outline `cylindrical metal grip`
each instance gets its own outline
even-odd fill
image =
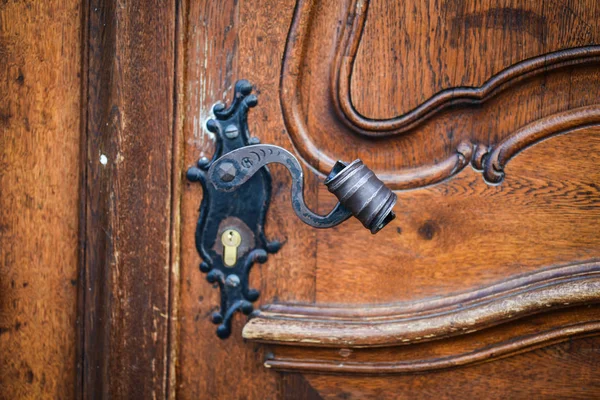
[[[368,168],[358,159],[347,165],[340,161],[336,163],[325,181],[328,190],[336,196],[341,204],[351,212],[374,235],[396,217],[392,210],[397,200],[396,194],[391,190]]]

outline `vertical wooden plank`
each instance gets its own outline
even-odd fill
[[[184,164],[186,168],[195,164],[200,156],[212,157],[215,137],[204,127],[216,102],[230,103],[235,82],[239,79],[248,79],[255,87],[259,105],[250,111],[248,120],[251,133],[265,143],[277,144],[293,151],[282,117],[279,96],[281,64],[295,1],[265,0],[246,2],[233,0],[221,1],[185,1],[184,34],[185,104],[182,108],[185,118],[183,124]],[[232,337],[221,341],[215,334],[216,326],[210,321],[210,315],[219,304],[220,292],[206,281],[206,275],[198,270],[200,259],[194,244],[194,235],[202,193],[200,185],[185,182],[182,186],[181,213],[181,281],[178,323],[180,338],[177,397],[184,399],[208,398],[231,399],[245,398],[276,399],[282,394],[279,375],[263,367],[265,351],[263,346],[243,341],[241,334],[247,318],[241,314],[234,316]],[[299,221],[291,208],[289,173],[282,166],[272,166],[273,190],[270,208],[266,220],[266,237],[286,241],[279,254],[269,255],[268,263],[255,265],[250,276],[252,286],[262,292],[254,307],[279,301],[313,301],[315,293],[316,253],[315,230]],[[307,170],[305,193],[310,206],[316,209],[318,180],[312,172]]]
[[[84,339],[83,392],[85,398],[161,398],[166,396],[168,357],[170,246],[175,40],[175,1],[119,1],[91,0],[89,5],[88,104],[86,194],[86,244],[84,306],[85,316]]]
[[[0,397],[8,399],[27,398],[73,398],[76,375],[76,324],[78,245],[78,217],[80,166],[81,4],[74,0],[50,0],[41,2],[1,2],[0,7]]]

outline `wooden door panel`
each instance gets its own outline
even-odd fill
[[[264,143],[273,143],[294,151],[303,159],[307,183],[306,197],[310,207],[324,213],[336,203],[320,182],[336,160],[360,158],[398,192],[397,219],[378,235],[370,235],[353,220],[332,229],[318,231],[300,224],[289,205],[289,179],[284,169],[272,167],[274,190],[267,223],[267,236],[285,240],[284,248],[252,273],[251,283],[261,291],[262,311],[244,326],[244,337],[267,345],[244,342],[234,334],[226,342],[215,341],[210,314],[218,303],[218,292],[205,283],[197,268],[193,225],[182,227],[179,395],[224,394],[229,381],[242,382],[247,392],[236,386],[227,394],[285,396],[296,390],[325,397],[344,394],[335,381],[351,385],[350,397],[360,397],[363,378],[282,378],[261,367],[263,360],[269,369],[346,374],[399,374],[406,377],[372,379],[373,396],[395,381],[425,385],[443,370],[458,367],[477,369],[480,362],[494,360],[499,372],[510,364],[495,360],[524,352],[534,359],[555,343],[598,333],[598,297],[600,193],[597,186],[600,143],[599,74],[600,51],[595,24],[599,7],[591,2],[545,4],[537,2],[473,2],[295,1],[279,2],[263,0],[255,2],[185,3],[185,73],[184,165],[192,165],[198,157],[212,154],[212,135],[203,125],[214,102],[230,102],[234,80],[246,78],[255,85],[260,104],[249,113],[250,131]],[[202,191],[193,185],[183,185],[182,220],[194,220]],[[211,380],[197,380],[202,371],[210,371]],[[239,331],[245,323],[237,319],[232,330]],[[410,374],[429,371],[429,379]],[[586,373],[581,382],[593,382]]]
[[[278,95],[278,78],[281,66],[273,60],[273,54],[283,54],[288,29],[294,6],[294,0],[253,2],[223,1],[183,1],[184,66],[183,147],[184,167],[194,165],[200,156],[211,156],[214,148],[214,136],[204,126],[216,102],[230,102],[236,80],[243,78],[255,83],[260,104],[250,112],[249,130],[262,141],[288,147],[289,143],[280,111]],[[219,290],[210,285],[198,268],[200,260],[195,247],[194,236],[202,191],[199,184],[183,183],[181,198],[181,288],[179,312],[179,346],[177,380],[177,396],[184,399],[211,398],[277,398],[279,392],[277,375],[264,368],[265,351],[261,345],[249,343],[240,337],[245,320],[234,317],[231,337],[223,341],[218,339],[210,316],[218,307],[220,300]],[[277,298],[287,301],[314,300],[315,231],[297,219],[289,207],[289,174],[281,168],[275,167],[271,169],[274,184],[272,200],[267,219],[266,233],[269,238],[288,239],[280,252],[269,257],[272,266],[259,264],[251,271],[251,286],[261,291],[260,301]],[[313,207],[318,183],[317,177],[308,176],[306,192]]]
[[[83,222],[80,226],[86,245],[81,248],[83,254],[81,303],[82,311],[81,321],[82,378],[77,382],[84,398],[161,398],[174,388],[169,386],[171,351],[169,345],[171,316],[170,295],[171,273],[177,273],[172,250],[174,222],[171,214],[173,193],[177,193],[177,185],[173,181],[176,150],[174,134],[175,68],[176,10],[174,1],[162,2],[120,3],[98,0],[89,2],[85,22],[89,29],[84,55],[87,77],[83,92],[86,100],[83,159],[84,163]]]
[[[285,398],[526,397],[594,397],[600,389],[597,372],[600,322],[600,51],[597,0],[510,1],[252,0],[140,2],[92,0],[83,2],[7,3],[0,6],[0,73],[5,90],[0,96],[0,306],[0,397]],[[214,151],[214,137],[205,124],[215,103],[231,101],[235,81],[244,77],[253,83],[260,104],[249,113],[249,130],[264,143],[279,145],[297,154],[304,164],[306,201],[313,210],[328,212],[336,202],[321,182],[336,160],[361,159],[398,193],[397,218],[375,237],[353,220],[326,231],[305,226],[290,208],[290,174],[280,166],[272,167],[273,187],[266,234],[285,243],[281,251],[253,269],[250,284],[261,291],[260,309],[249,322],[236,314],[229,340],[218,340],[210,315],[219,303],[219,293],[199,271],[194,235],[202,189],[185,181],[183,170]]]
[[[554,266],[585,262],[600,258],[600,238],[597,233],[600,210],[597,183],[600,177],[595,167],[600,161],[596,148],[600,150],[600,130],[596,127],[582,129],[547,140],[522,152],[507,164],[505,181],[499,186],[488,186],[475,170],[468,168],[455,178],[434,186],[398,193],[398,216],[383,233],[374,236],[362,231],[356,220],[330,230],[319,231],[317,252],[318,268],[317,303],[380,303],[431,298],[477,289],[512,277],[535,272]],[[323,210],[330,208],[334,203],[324,200]]]
[[[600,294],[600,4],[594,0],[430,1],[330,0],[119,1],[93,0],[81,2],[4,2],[0,7],[0,75],[4,88],[0,100],[0,398],[253,398],[597,397],[599,390]],[[308,207],[325,214],[337,202],[321,183],[336,161],[360,158],[398,193],[397,218],[374,237],[352,219],[332,229],[318,230],[303,224],[292,211],[289,173],[280,166],[271,167],[273,184],[266,236],[283,242],[283,248],[253,269],[249,283],[262,293],[250,322],[236,314],[230,339],[218,340],[210,315],[219,305],[219,290],[200,273],[194,237],[202,189],[185,181],[184,171],[201,157],[213,154],[215,137],[205,126],[215,102],[230,102],[236,79],[251,81],[260,104],[249,113],[249,131],[264,143],[275,144],[296,153],[303,163]]]

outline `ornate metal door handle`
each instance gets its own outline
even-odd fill
[[[257,104],[257,97],[251,93],[252,87],[248,81],[243,80],[236,82],[234,102],[226,109],[221,103],[212,108],[216,119],[207,121],[207,128],[216,136],[216,150],[212,159],[203,158],[187,172],[188,180],[202,183],[204,193],[196,231],[196,247],[203,260],[200,265],[200,271],[207,273],[207,281],[220,285],[221,293],[221,308],[211,316],[214,323],[219,324],[217,335],[221,338],[227,338],[231,332],[231,318],[238,309],[248,316],[253,310],[252,304],[259,296],[259,292],[248,287],[248,275],[254,262],[265,263],[268,253],[276,253],[282,245],[277,241],[267,241],[263,228],[271,192],[271,176],[266,166],[270,163],[280,163],[288,169],[292,177],[292,206],[297,216],[304,222],[317,228],[329,228],[337,225],[354,215],[372,234],[376,233],[396,217],[392,210],[397,200],[396,195],[369,169],[358,159],[349,164],[338,161],[324,182],[330,192],[338,198],[339,202],[328,215],[317,215],[306,206],[303,195],[303,173],[300,163],[294,155],[281,147],[260,143],[258,139],[250,137],[247,125],[247,114],[249,109]]]

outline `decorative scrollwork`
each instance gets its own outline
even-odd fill
[[[249,145],[259,143],[259,139],[251,138],[247,125],[247,111],[257,104],[257,98],[252,93],[252,87],[248,81],[241,80],[236,83],[234,100],[228,108],[221,104],[214,105],[213,112],[216,118],[207,121],[207,129],[214,133],[216,138],[216,147],[212,159],[201,158],[195,167],[190,168],[187,172],[187,178],[193,182],[199,182],[203,189],[203,197],[195,235],[196,247],[202,259],[200,270],[207,274],[206,278],[209,283],[218,284],[221,292],[221,302],[220,309],[212,314],[213,323],[218,324],[217,335],[221,338],[228,338],[231,333],[231,321],[236,311],[241,311],[248,316],[253,310],[252,302],[258,300],[259,292],[249,287],[249,274],[253,264],[266,262],[269,253],[275,253],[282,247],[280,242],[267,240],[264,233],[264,223],[271,196],[271,178],[269,170],[265,167],[258,171],[245,183],[235,188],[236,196],[217,190],[212,184],[207,184],[210,180],[208,172],[212,164],[224,154]],[[223,259],[223,254],[219,251],[221,234],[228,229],[235,229],[241,233],[242,243],[238,249],[237,260],[233,266],[225,266]]]

